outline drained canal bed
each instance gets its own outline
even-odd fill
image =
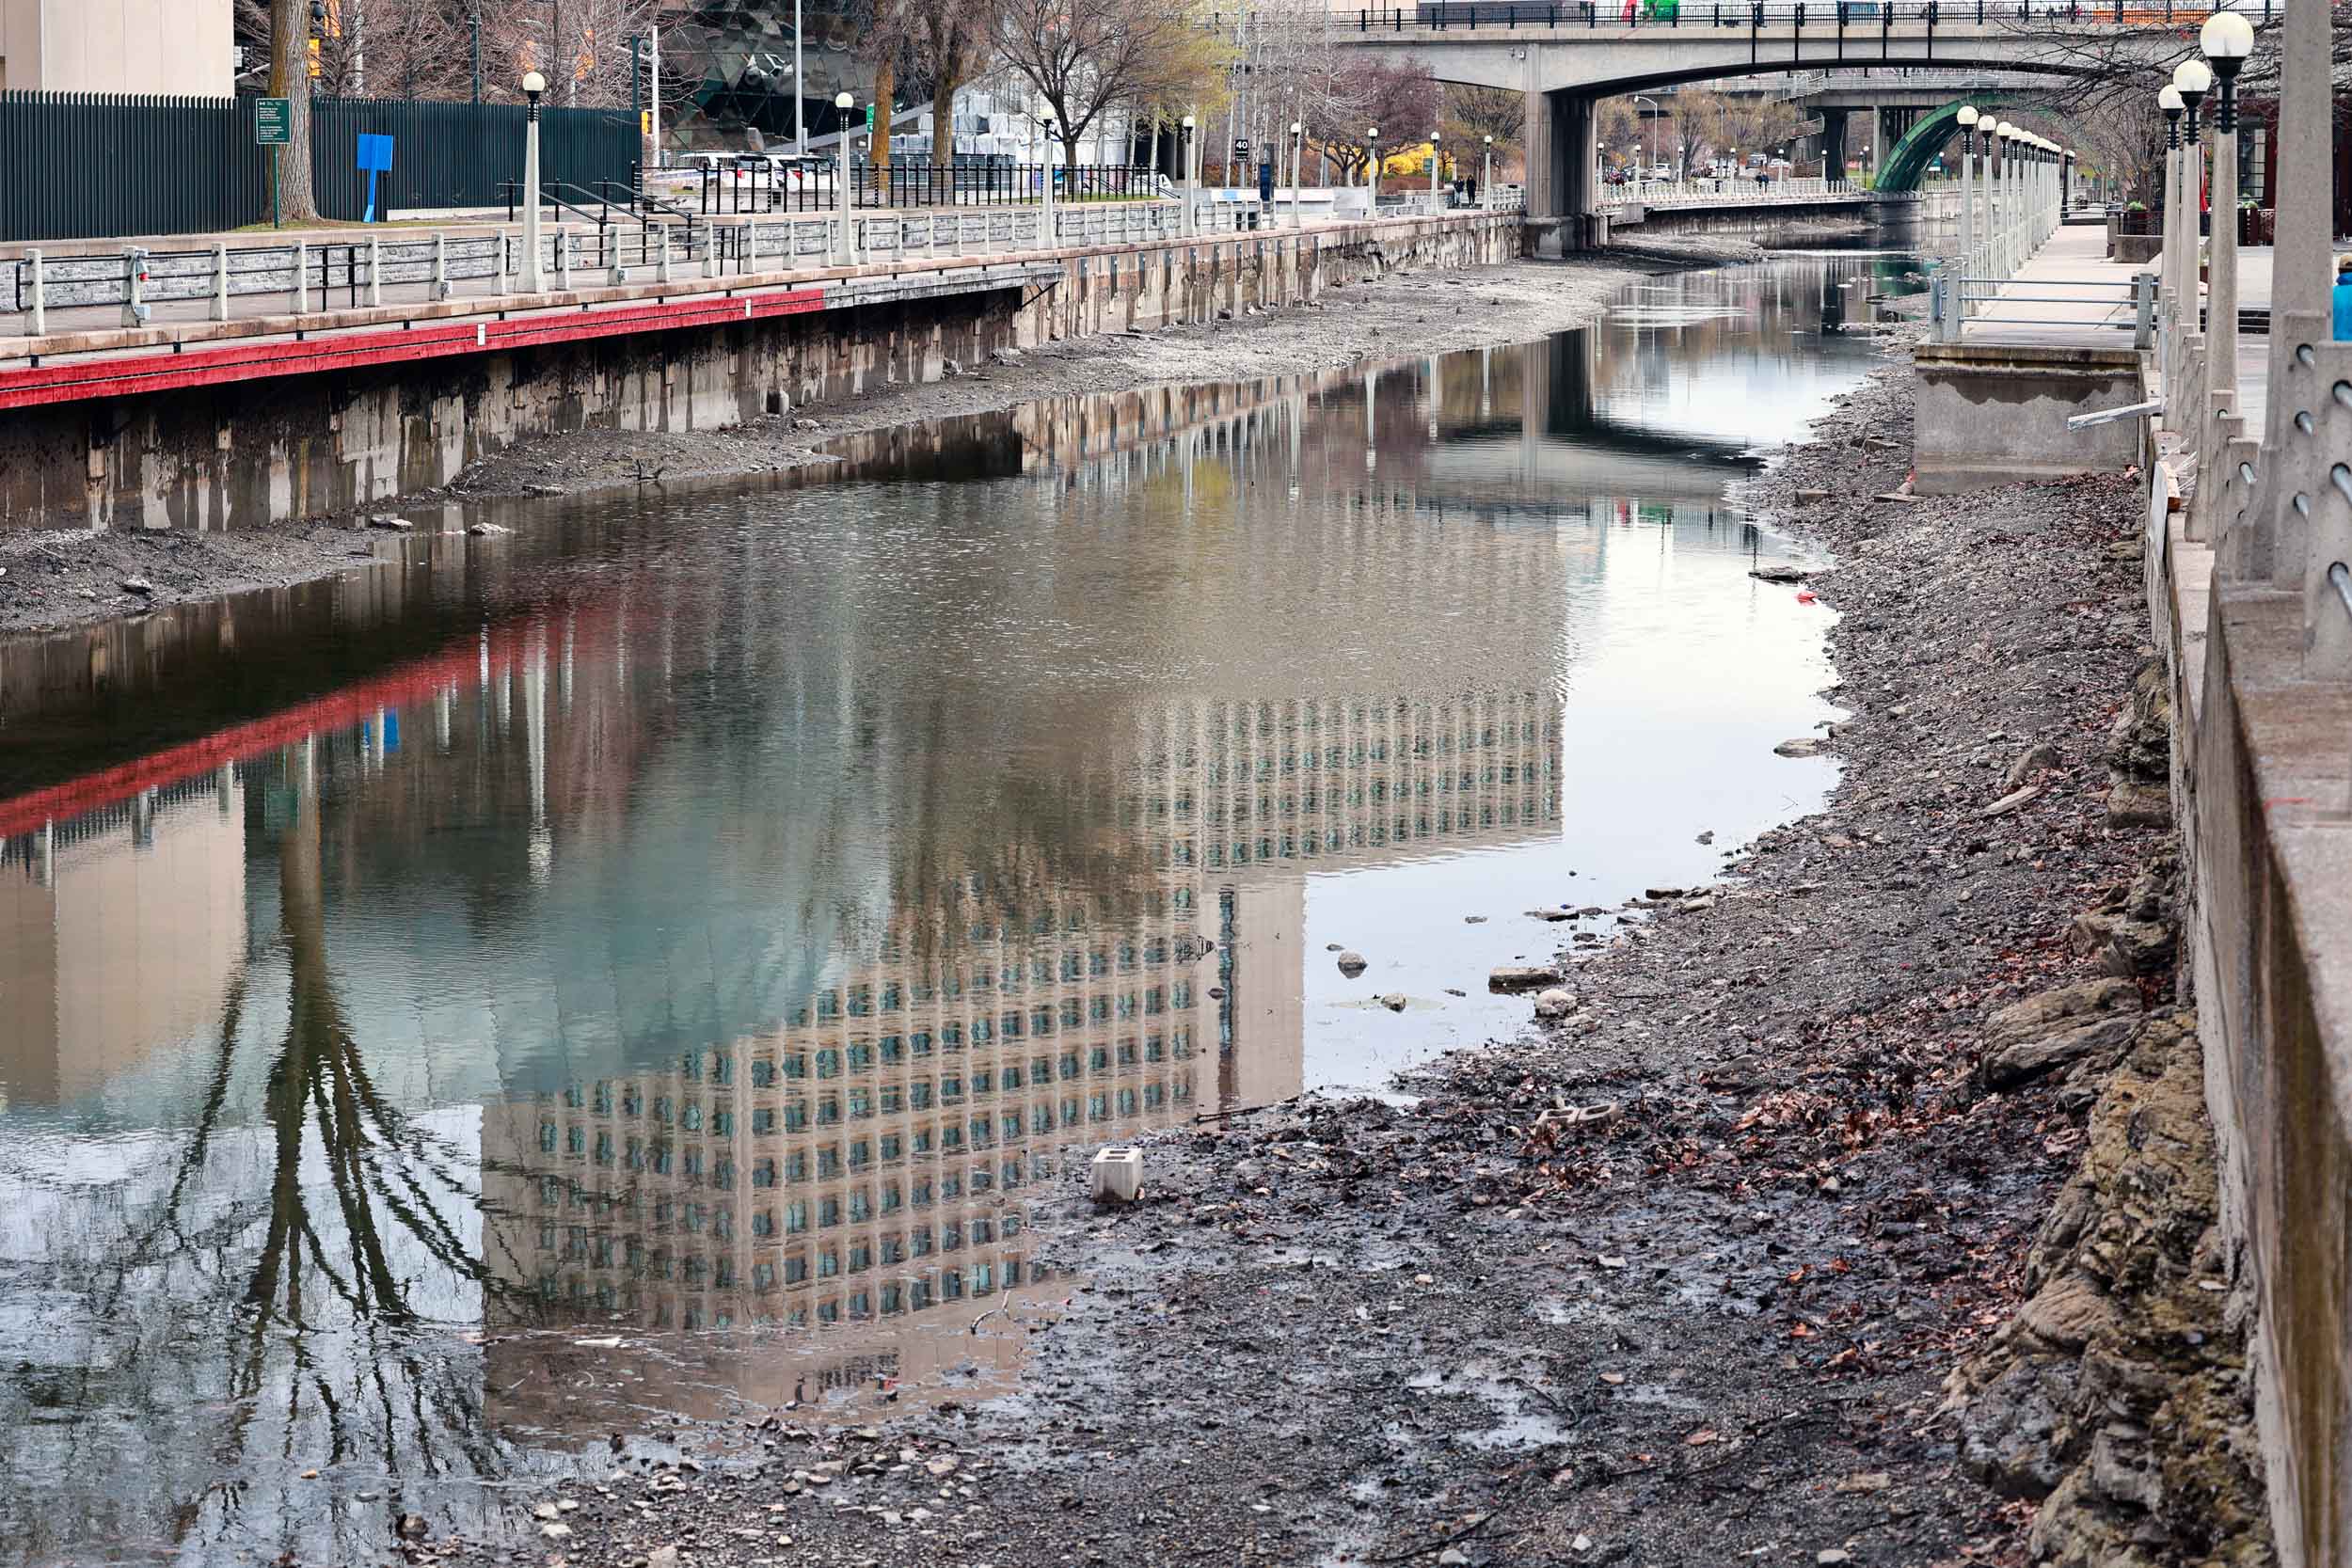
[[[881,1399],[982,1398],[1017,1376],[1018,1338],[967,1332],[985,1302],[1049,1311],[1058,1284],[1033,1269],[1024,1192],[1100,1143],[1315,1088],[1378,1088],[1397,1068],[1516,1029],[1525,1004],[1485,992],[1488,968],[1621,930],[1613,911],[1645,886],[1705,881],[1724,849],[1820,802],[1830,765],[1770,752],[1825,721],[1822,610],[1748,572],[1788,557],[1724,492],[1876,362],[1872,341],[1839,330],[1883,259],[1812,259],[1643,285],[1600,325],[1537,343],[1326,375],[1073,402],[858,440],[827,476],[417,518],[423,533],[346,578],[0,647],[0,1559],[375,1559],[402,1513],[476,1537],[512,1527],[501,1481],[656,1438],[667,1421],[779,1408],[869,1418]]]

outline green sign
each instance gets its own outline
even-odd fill
[[[865,118],[866,129],[870,133],[875,125],[875,105],[871,102],[865,108]]]
[[[269,97],[255,99],[256,145],[273,146],[291,145],[291,99]]]

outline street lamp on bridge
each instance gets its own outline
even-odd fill
[[[2201,29],[2200,43],[2218,81],[2212,185],[2212,230],[2208,324],[2209,404],[2208,417],[2233,411],[2237,406],[2238,213],[2237,188],[2238,162],[2235,81],[2254,43],[2253,28],[2243,15],[2218,9],[2209,16]]]
[[[545,293],[546,285],[541,251],[540,173],[540,103],[547,86],[546,77],[534,69],[525,73],[520,84],[526,99],[526,165],[524,178],[524,263],[522,275],[524,293]]]

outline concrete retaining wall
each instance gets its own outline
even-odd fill
[[[2303,680],[2301,595],[2214,581],[2214,551],[2188,539],[2181,514],[2165,515],[2169,475],[2158,467],[2150,536],[2151,610],[2172,675],[2174,800],[2191,887],[2185,921],[2204,1054],[2207,1101],[2219,1147],[2221,1208],[2233,1314],[2250,1324],[2249,1365],[2280,1562],[2293,1568],[2352,1562],[2352,687]]]
[[[1922,494],[1954,494],[1979,487],[2095,471],[2121,471],[2140,457],[2139,424],[2129,419],[2070,432],[2068,417],[2138,402],[2141,380],[2140,356],[2135,350],[2025,345],[1922,343],[1914,351],[1920,385],[1915,407],[1915,489]]]
[[[1399,267],[1465,268],[1498,263],[1520,253],[1517,215],[1468,214],[1178,242],[1077,248],[1020,258],[1060,267],[1057,287],[993,290],[428,362],[240,384],[231,390],[171,391],[20,410],[0,420],[0,524],[216,529],[255,521],[339,513],[452,480],[468,463],[527,439],[591,428],[685,431],[726,428],[764,413],[825,404],[882,385],[939,379],[950,358],[969,366],[993,350],[1314,301],[1330,283],[1360,281]],[[787,278],[710,280],[711,291],[786,282]],[[909,263],[900,272],[912,280],[930,269]],[[850,276],[888,275],[893,269],[869,266]]]

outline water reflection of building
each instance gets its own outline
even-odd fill
[[[230,768],[222,768],[0,843],[0,969],[8,1022],[0,1031],[0,1103],[55,1105],[85,1096],[214,1023],[244,952],[245,855],[243,791]]]
[[[963,881],[895,919],[873,959],[849,967],[771,1034],[684,1056],[661,1070],[583,1083],[485,1113],[484,1189],[494,1320],[502,1326],[618,1323],[644,1330],[864,1324],[816,1357],[745,1357],[722,1375],[736,1397],[773,1403],[874,1376],[914,1380],[972,1348],[919,1330],[973,1310],[962,1304],[1036,1283],[1021,1196],[1062,1157],[1214,1109],[1279,1101],[1301,1088],[1302,869],[1517,837],[1557,823],[1559,732],[1555,701],[1534,692],[1440,702],[1349,700],[1168,705],[1132,720],[1118,821],[1151,847],[1151,869],[1132,886],[1096,895],[1040,879],[1013,888]],[[504,1373],[544,1362],[546,1345],[510,1338],[493,1346],[493,1388],[523,1389],[508,1419],[535,1405],[548,1382]]]

